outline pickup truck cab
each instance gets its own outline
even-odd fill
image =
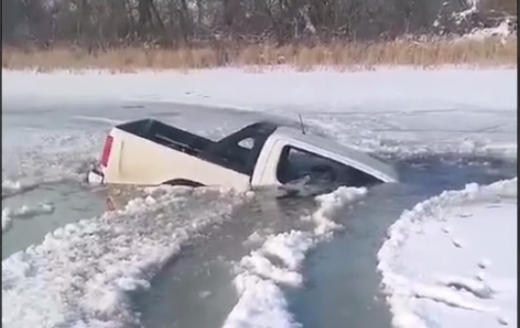
[[[304,134],[301,130],[267,121],[256,122],[216,142],[152,119],[143,119],[115,126],[107,136],[99,165],[88,174],[87,180],[91,182],[119,185],[144,185],[149,186],[165,184],[191,186],[225,186],[240,190],[246,190],[259,186],[278,186],[288,184],[306,177],[312,179],[318,177],[339,185],[356,186],[368,186],[380,183],[396,182],[398,178],[392,167],[364,153],[319,136]]]

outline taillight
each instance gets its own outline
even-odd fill
[[[108,135],[105,142],[104,146],[101,160],[101,164],[102,166],[107,167],[108,162],[110,155],[111,150],[113,142],[113,137],[109,135]]]

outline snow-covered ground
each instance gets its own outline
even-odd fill
[[[496,327],[517,325],[517,199],[517,178],[511,180],[501,181],[488,186],[468,185],[463,191],[448,191],[417,205],[410,211],[404,212],[400,219],[389,229],[389,239],[379,252],[379,269],[382,273],[384,289],[388,296],[388,301],[394,314],[393,325],[398,328],[443,327]]]
[[[516,160],[517,109],[516,96],[516,69],[473,70],[463,69],[416,70],[401,68],[362,72],[297,72],[282,70],[252,73],[231,69],[191,72],[187,74],[172,72],[113,75],[105,72],[35,74],[31,72],[2,71],[2,111],[11,110],[8,120],[20,125],[15,128],[3,125],[3,164],[2,195],[14,197],[36,188],[43,182],[76,175],[78,161],[98,156],[105,131],[111,124],[155,112],[147,110],[151,102],[160,111],[175,111],[175,105],[191,104],[199,124],[215,106],[266,113],[296,120],[299,112],[312,130],[372,152],[389,152],[398,156],[429,153],[484,154]],[[12,255],[2,261],[2,323],[7,327],[49,327],[81,325],[107,327],[133,323],[138,319],[130,309],[126,292],[147,287],[154,273],[190,239],[190,235],[210,224],[223,221],[235,206],[247,201],[247,195],[237,197],[224,193],[214,196],[216,206],[200,198],[194,200],[166,192],[133,201],[124,211],[72,224],[47,235],[42,243]],[[516,249],[512,248],[516,240],[516,184],[514,180],[487,187],[469,186],[465,192],[448,192],[405,212],[392,228],[380,254],[383,288],[394,316],[395,327],[450,327],[454,325],[474,326],[473,322],[516,325]],[[283,288],[300,288],[302,280],[301,266],[308,251],[337,226],[331,221],[337,209],[365,192],[346,188],[317,199],[319,207],[309,219],[316,229],[305,231],[296,230],[268,236],[253,251],[238,262],[235,284],[238,294],[237,303],[222,324],[226,327],[299,327],[288,308]],[[11,220],[34,215],[49,214],[61,205],[38,204],[3,207],[2,226],[17,225]],[[78,130],[79,121],[99,122],[99,128],[85,132]],[[8,106],[21,103],[29,104],[23,117]],[[48,122],[25,122],[29,115],[47,117]],[[196,212],[186,212],[186,202],[198,202]],[[171,223],[160,213],[166,213],[177,220]],[[44,130],[51,125],[60,127],[54,132]],[[76,107],[66,105],[84,103],[80,113]],[[150,224],[150,214],[154,217],[155,231]],[[31,134],[33,130],[41,131],[41,135]]]
[[[347,106],[352,111],[423,111],[452,109],[457,106],[474,111],[490,109],[513,109],[516,105],[515,99],[516,83],[515,69],[505,68],[487,69],[443,68],[426,70],[403,67],[399,68],[381,68],[375,71],[342,72],[333,70],[297,72],[288,68],[270,69],[256,73],[241,69],[226,68],[209,70],[195,70],[184,73],[173,71],[145,71],[134,74],[114,74],[104,71],[57,72],[48,74],[36,74],[30,71],[1,71],[6,82],[2,89],[2,96],[10,98],[18,98],[28,101],[32,98],[50,101],[77,101],[122,100],[157,101],[259,110],[293,109],[335,111],[343,112]]]

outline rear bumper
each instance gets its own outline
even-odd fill
[[[95,169],[90,170],[86,175],[85,179],[88,184],[99,185],[104,184],[104,175],[99,169],[95,168]]]

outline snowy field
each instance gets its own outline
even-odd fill
[[[390,295],[388,299],[394,314],[393,325],[397,327],[449,327],[460,326],[483,327],[517,326],[517,199],[517,178],[485,186],[471,184],[461,191],[448,191],[417,205],[410,211],[405,212],[389,231],[389,238],[379,253],[379,268],[382,272],[385,291]]]
[[[516,69],[471,70],[450,68],[427,71],[401,68],[362,72],[296,72],[280,69],[257,74],[228,69],[179,73],[171,72],[118,75],[100,72],[38,74],[31,72],[2,71],[2,156],[2,232],[2,322],[5,327],[228,327],[368,327],[492,327],[517,325],[516,262],[516,177],[517,135]],[[214,137],[241,127],[243,123],[268,116],[294,122],[300,113],[311,133],[324,134],[395,163],[403,177],[401,184],[370,190],[345,187],[313,199],[283,205],[262,192],[240,194],[218,189],[194,191],[171,188],[148,189],[118,212],[104,213],[105,190],[86,187],[80,181],[87,165],[99,156],[103,140],[111,124],[151,116]]]

